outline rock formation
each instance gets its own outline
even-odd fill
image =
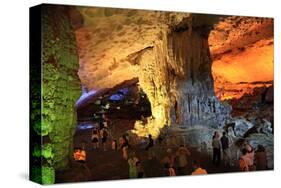
[[[256,87],[268,87],[272,85],[273,75],[273,19],[267,18],[250,17],[230,16],[223,19],[215,25],[214,29],[210,33],[209,40],[211,55],[213,62],[212,70],[215,81],[215,91],[218,98],[225,100],[234,98],[238,99],[245,94],[251,94]]]
[[[39,159],[43,159],[43,168],[33,170],[45,178],[43,183],[53,183],[55,170],[60,170],[67,167],[73,146],[73,137],[76,126],[76,109],[101,102],[103,96],[109,97],[124,87],[130,87],[134,96],[130,100],[138,100],[141,90],[149,101],[144,105],[150,105],[149,116],[140,121],[136,121],[132,132],[142,137],[147,137],[149,133],[155,138],[168,128],[170,144],[177,143],[184,143],[195,147],[204,152],[211,153],[211,139],[214,131],[222,132],[224,128],[231,133],[232,145],[236,147],[234,142],[240,139],[248,140],[252,145],[262,144],[268,147],[268,160],[273,168],[273,31],[273,19],[232,16],[222,16],[154,11],[85,7],[59,6],[47,5],[42,12],[42,52],[42,69],[43,73],[42,84],[42,94],[37,91],[32,93],[32,97],[38,98],[42,95],[42,112],[37,112],[31,115],[35,123],[32,130],[43,137],[43,145],[35,145],[32,154]],[[81,93],[81,84],[85,91],[83,96],[78,100]],[[237,109],[248,111],[240,113]],[[92,113],[84,111],[85,116]],[[35,109],[39,104],[32,104]],[[258,74],[263,70],[264,74]],[[224,125],[230,123],[229,127]]]
[[[145,126],[140,122],[136,122],[136,133],[142,136],[146,136],[151,133],[155,138],[159,133],[160,129],[165,125],[178,124],[189,126],[200,124],[218,127],[222,124],[229,115],[230,107],[220,103],[214,94],[210,54],[208,46],[208,35],[212,26],[217,20],[217,16],[212,16],[208,17],[194,14],[151,11],[104,9],[81,8],[79,9],[84,19],[84,26],[76,30],[76,36],[79,49],[80,64],[79,75],[82,82],[88,89],[93,89],[98,90],[104,88],[111,88],[125,80],[129,80],[133,78],[138,78],[140,87],[146,93],[151,104],[152,117],[148,118],[148,122]]]
[[[64,6],[57,6],[47,5],[40,8],[42,33],[42,41],[41,45],[42,49],[42,67],[39,66],[40,60],[37,67],[42,69],[32,71],[42,71],[42,75],[39,75],[41,87],[36,88],[37,90],[31,92],[38,92],[38,97],[43,100],[36,101],[32,101],[32,106],[37,107],[37,112],[31,113],[31,119],[35,123],[32,128],[35,133],[41,136],[40,143],[35,144],[33,148],[31,148],[34,159],[33,163],[37,161],[37,166],[33,166],[31,177],[35,182],[46,184],[51,184],[55,182],[55,170],[66,168],[73,149],[72,143],[76,125],[76,113],[74,105],[81,94],[80,81],[77,72],[79,65],[76,42],[73,28],[70,24],[70,19],[68,15],[68,8]]]

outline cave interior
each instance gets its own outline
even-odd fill
[[[60,101],[44,95],[46,110],[51,109],[55,110],[55,114],[45,113],[46,124],[54,127],[49,129],[44,136],[48,136],[47,142],[53,147],[54,158],[53,167],[56,173],[56,182],[115,179],[129,178],[127,172],[118,172],[119,168],[128,169],[126,161],[109,167],[100,165],[103,160],[110,162],[116,154],[103,154],[103,151],[93,151],[91,144],[91,131],[106,119],[112,138],[117,140],[127,133],[134,148],[140,144],[132,140],[146,140],[149,134],[157,142],[159,138],[166,140],[162,151],[158,151],[161,157],[168,147],[174,149],[180,145],[185,145],[191,149],[202,161],[209,157],[212,152],[211,142],[214,131],[222,132],[226,130],[235,142],[246,140],[255,147],[259,144],[264,145],[267,151],[268,168],[273,169],[273,68],[274,64],[273,49],[273,18],[213,15],[113,8],[68,6],[55,6],[50,5],[45,8],[46,31],[44,56],[45,86],[59,97],[64,96]],[[84,169],[71,165],[73,147],[81,147],[81,143],[86,143],[87,157],[92,176],[88,176]],[[210,173],[228,172],[228,169],[209,167],[205,160],[204,164]],[[146,172],[148,177],[160,176],[151,164],[152,172]],[[136,152],[146,161],[144,149]],[[95,172],[105,170],[109,172],[99,175]],[[56,88],[50,86],[52,81],[56,81]],[[148,161],[144,168],[149,168],[151,162]],[[78,176],[74,169],[85,175]],[[111,141],[108,141],[108,151],[110,147]]]

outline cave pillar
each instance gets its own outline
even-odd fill
[[[137,64],[140,71],[139,77],[140,85],[146,93],[151,104],[152,115],[147,125],[143,126],[144,131],[139,131],[138,134],[144,136],[151,133],[156,138],[162,129],[166,125],[170,126],[175,124],[189,127],[198,124],[209,127],[212,126],[218,127],[223,124],[229,115],[230,110],[228,106],[223,105],[215,96],[211,68],[212,62],[210,58],[210,54],[208,42],[208,36],[212,23],[208,20],[200,20],[202,16],[192,15],[177,25],[173,25],[168,29],[163,29],[158,35],[162,37],[153,43],[153,47],[148,48],[139,55]],[[140,122],[136,121],[136,129],[140,129]]]
[[[43,60],[42,97],[43,95],[42,122],[41,129],[44,137],[43,138],[44,145],[50,145],[53,156],[51,163],[55,169],[62,169],[67,166],[72,150],[73,137],[76,125],[76,112],[74,105],[81,94],[80,81],[77,73],[79,66],[75,35],[69,19],[67,7],[50,5],[42,7],[43,41],[42,49],[43,53]]]
[[[177,117],[178,121],[173,123],[180,124],[184,126],[202,125],[218,127],[222,126],[229,116],[230,107],[221,103],[216,97],[214,91],[214,83],[211,70],[212,62],[209,49],[208,38],[209,33],[216,18],[206,20],[200,15],[192,15],[189,19],[175,27],[168,35],[168,52],[175,75],[175,83],[174,90],[176,94],[176,99],[177,109],[175,109],[179,117]]]

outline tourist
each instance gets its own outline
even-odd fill
[[[255,155],[254,149],[251,145],[247,143],[245,147],[247,151],[246,157],[248,158],[248,163],[249,171],[255,171],[256,169],[256,167],[254,163]]]
[[[106,151],[106,147],[107,139],[109,135],[109,133],[107,127],[103,127],[101,131],[100,130],[101,135],[101,139],[103,147],[103,150]]]
[[[129,168],[129,178],[137,178],[138,176],[137,169],[137,165],[135,164],[139,161],[137,157],[136,156],[135,152],[131,152],[128,160]]]
[[[125,135],[124,135],[119,139],[120,141],[121,148],[122,152],[122,155],[123,159],[127,160],[128,158],[128,151],[129,145],[128,140],[127,140]]]
[[[104,127],[108,127],[108,119],[105,114],[102,114],[103,125]]]
[[[78,147],[76,148],[74,148],[74,152],[73,154],[74,160],[80,163],[85,163],[86,159],[86,152],[84,148]]]
[[[104,127],[104,123],[103,122],[99,122],[99,130],[102,130]]]
[[[117,150],[117,140],[116,139],[112,139],[112,141],[111,146],[112,150]]]
[[[259,146],[258,144],[257,149],[255,153],[255,159],[256,169],[259,170],[266,170],[267,168],[267,156],[264,146],[260,145]]]
[[[178,170],[178,175],[185,175],[187,170],[188,160],[188,158],[191,154],[189,150],[185,147],[182,145],[181,144],[176,153],[177,158]]]
[[[129,141],[131,144],[130,139],[130,137],[127,131],[123,134],[123,138],[124,136],[125,138],[129,144]]]
[[[207,153],[208,151],[208,147],[206,142],[205,141],[201,142],[200,147],[201,154],[202,153]]]
[[[249,162],[249,158],[247,156],[247,149],[245,148],[243,148],[241,152],[242,152],[242,154],[239,159],[239,167],[240,171],[249,171],[249,164],[248,166]]]
[[[193,171],[191,175],[203,175],[207,174],[207,171],[201,167],[201,166],[197,161],[193,161],[192,165]]]
[[[227,135],[229,142],[229,148],[230,166],[235,166],[236,162],[239,158],[240,157],[240,153],[238,153],[240,149],[239,149],[235,143],[236,137],[232,126],[228,127],[227,131]]]
[[[140,161],[137,161],[136,164],[137,172],[137,176],[138,178],[142,178],[146,176],[145,175],[143,167]]]
[[[121,148],[123,143],[124,143],[123,137],[119,137],[119,147]]]
[[[168,148],[167,150],[167,154],[162,161],[162,164],[163,162],[164,166],[167,166],[168,163],[168,167],[173,167],[175,166],[175,162],[176,156],[177,155],[173,154],[172,149]]]
[[[148,139],[148,144],[145,149],[147,152],[148,150],[148,159],[150,159],[150,160],[154,157],[154,153],[153,149],[154,145],[154,140],[153,142],[152,136],[153,135],[149,134]]]
[[[219,166],[221,157],[221,146],[219,133],[216,130],[212,138],[213,155],[213,160],[212,160],[214,165]]]
[[[164,138],[163,133],[160,133],[157,139],[158,145],[161,146],[164,140]]]
[[[96,149],[100,148],[99,147],[99,131],[97,129],[93,129],[91,137],[91,140],[93,144],[93,148]]]
[[[223,135],[220,140],[221,141],[221,145],[223,153],[223,161],[225,166],[230,166],[230,155],[229,144],[229,140],[227,135],[226,132],[223,132]]]

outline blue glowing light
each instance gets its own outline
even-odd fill
[[[129,93],[129,89],[127,88],[122,88],[124,89],[120,89],[119,92],[121,92],[126,95]]]
[[[116,94],[112,95],[111,95],[109,99],[111,100],[118,101],[123,100],[124,99],[124,95]]]
[[[120,89],[117,93],[118,94],[115,94],[111,95],[109,99],[111,100],[118,101],[123,100],[125,98],[125,94],[126,96],[129,92],[129,89],[127,88],[122,88],[124,89]]]
[[[82,103],[83,103],[83,101],[87,100],[87,98],[92,96],[95,95],[96,91],[97,92],[96,90],[92,90],[88,91],[87,90],[84,85],[83,87],[82,85],[82,94],[78,100],[77,100],[75,105],[78,106]]]
[[[99,127],[98,126],[97,124],[90,122],[82,122],[84,123],[79,123],[77,127],[77,129],[82,130],[90,129],[95,128]]]

